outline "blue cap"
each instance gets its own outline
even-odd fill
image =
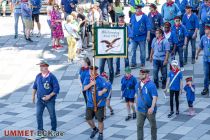
[[[139,3],[141,4],[135,5],[135,8],[143,8],[145,5],[143,3]]]

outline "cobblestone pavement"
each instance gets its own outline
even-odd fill
[[[50,64],[50,70],[56,75],[60,82],[61,90],[56,103],[58,126],[58,131],[64,131],[65,135],[62,137],[53,138],[57,140],[61,139],[66,140],[88,140],[91,131],[84,118],[85,107],[79,84],[78,78],[79,62],[70,66],[67,62],[67,47],[65,42],[64,45],[64,49],[57,51],[52,51],[48,45],[50,41],[49,30],[47,25],[45,16],[41,16],[42,30],[42,36],[39,38],[33,36],[34,43],[28,43],[23,39],[23,35],[19,35],[19,39],[13,39],[13,17],[8,17],[4,18],[0,16],[0,25],[1,29],[0,36],[0,139],[10,139],[20,140],[26,138],[16,137],[4,137],[4,130],[36,130],[36,109],[31,99],[32,83],[40,68],[35,65],[42,59],[47,60]],[[200,95],[203,85],[203,73],[202,58],[201,56],[195,65],[188,64],[185,66],[184,77],[189,76],[193,76],[196,88],[196,100],[194,104],[196,112],[196,115],[192,117],[187,115],[187,108],[188,108],[185,94],[180,95],[180,115],[169,118],[166,117],[169,112],[169,98],[164,98],[162,90],[158,91],[159,95],[158,104],[157,120],[158,132],[158,140],[210,140],[210,102],[208,97]],[[124,101],[120,99],[120,81],[121,77],[115,78],[113,86],[113,92],[111,104],[113,107],[115,115],[110,117],[108,112],[105,122],[104,138],[108,140],[136,140],[136,120],[133,120],[126,122],[124,120],[127,114],[126,111]],[[50,120],[49,115],[45,109],[44,116],[44,127],[46,130],[50,130]],[[150,126],[146,120],[145,129],[145,139],[150,140]],[[152,65],[148,61],[146,67],[152,70]],[[134,75],[138,75],[138,69],[133,71]],[[123,66],[121,69],[121,74],[123,74],[124,68]],[[20,34],[22,34],[21,23],[20,24]],[[125,64],[121,59],[121,67]],[[139,58],[139,53],[137,53],[137,58]],[[90,50],[87,54],[91,54]]]

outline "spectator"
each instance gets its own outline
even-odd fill
[[[60,39],[63,39],[64,37],[62,26],[62,22],[61,13],[60,13],[58,4],[54,4],[53,9],[51,13],[51,25],[52,29],[53,45],[53,49],[58,49],[63,47],[60,44]]]
[[[6,15],[6,10],[7,0],[0,0],[0,5],[2,8],[2,16],[5,17]]]
[[[18,36],[18,28],[19,18],[20,16],[22,21],[23,27],[23,31],[25,31],[25,25],[24,25],[22,16],[21,11],[21,0],[14,0],[12,1],[14,6],[14,11],[15,25],[15,34],[14,38],[16,39]]]
[[[48,26],[50,27],[51,37],[51,41],[52,39],[52,34],[51,21],[51,13],[53,9],[54,1],[55,0],[49,0],[48,3],[46,10],[47,12],[47,20]],[[52,46],[52,40],[51,43],[50,42],[49,46]]]
[[[10,16],[13,16],[14,8],[14,6],[12,0],[7,0],[8,2],[8,3],[10,10]]]
[[[61,0],[61,8],[64,14],[64,16],[65,20],[67,16],[71,14],[72,10],[74,7],[71,6],[74,5],[78,3],[78,1],[76,0]]]
[[[30,37],[30,32],[33,28],[32,21],[32,10],[30,5],[28,1],[29,0],[22,0],[21,7],[21,11],[23,19],[23,20],[25,27],[25,32],[26,40],[32,42],[33,42]]]
[[[99,0],[98,3],[99,1],[99,6],[102,12],[102,16],[104,21],[108,21],[108,9],[109,1],[107,0]]]
[[[41,35],[41,25],[39,21],[39,17],[41,6],[41,0],[31,0],[32,8],[32,14],[33,28],[34,31],[34,20],[37,24],[38,32],[37,34],[37,37],[40,37]],[[32,33],[33,34],[34,34],[33,30]]]
[[[118,22],[118,17],[123,14],[124,6],[120,1],[121,0],[116,0],[113,4],[113,9],[115,12],[115,22]]]

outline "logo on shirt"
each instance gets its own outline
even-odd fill
[[[44,84],[44,88],[47,89],[51,88],[50,87],[50,85],[47,80]]]

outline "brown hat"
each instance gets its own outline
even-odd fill
[[[174,16],[174,20],[178,19],[181,20],[181,17],[180,16],[176,16],[175,18]]]
[[[185,82],[192,81],[192,77],[187,77],[185,80],[187,81]]]
[[[151,71],[147,69],[141,69],[140,72],[141,73],[143,74],[148,73]]]
[[[166,27],[171,27],[171,23],[169,22],[165,22],[164,25]]]

